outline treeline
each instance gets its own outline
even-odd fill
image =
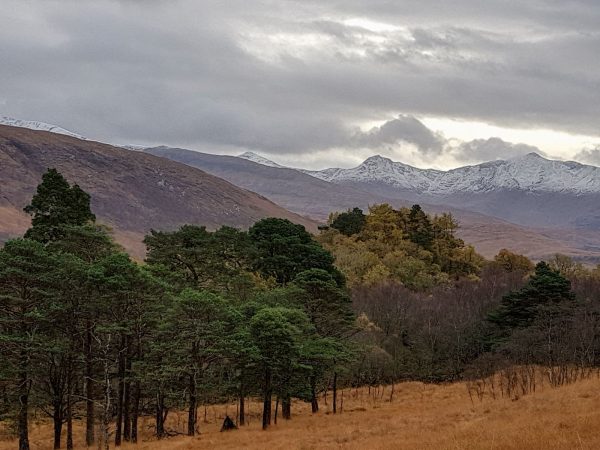
[[[343,275],[333,266],[333,258],[303,227],[281,219],[262,219],[246,232],[227,227],[211,232],[200,226],[185,226],[174,232],[153,232],[145,238],[149,256],[144,266],[133,261],[114,244],[106,230],[94,223],[89,196],[77,186],[72,186],[55,170],[48,171],[26,211],[32,214],[32,226],[23,239],[8,241],[0,251],[0,409],[4,418],[14,421],[21,449],[29,449],[29,414],[35,410],[49,416],[54,424],[54,448],[73,448],[73,420],[84,417],[86,425],[86,444],[108,448],[110,439],[117,447],[124,441],[138,441],[140,415],[154,415],[156,437],[161,438],[172,433],[165,425],[170,410],[188,410],[187,434],[192,436],[200,431],[197,412],[200,405],[234,399],[239,402],[238,426],[245,423],[245,400],[252,395],[264,399],[263,428],[269,427],[280,406],[282,418],[291,418],[291,398],[310,400],[314,412],[319,408],[317,394],[353,356],[349,338],[355,331],[355,320]]]

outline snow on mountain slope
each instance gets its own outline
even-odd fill
[[[78,134],[72,132],[60,127],[50,124],[42,122],[36,121],[31,121],[16,119],[10,117],[4,116],[0,116],[0,125],[4,125],[17,127],[31,129],[31,130],[46,131],[50,132],[69,136],[84,140],[86,140],[86,138]]]
[[[320,171],[303,171],[317,178],[336,183],[358,182],[363,183],[382,183],[403,190],[415,191],[422,195],[441,196],[463,193],[485,193],[504,190],[549,193],[578,194],[600,193],[600,168],[571,161],[560,161],[545,159],[534,152],[523,156],[506,160],[500,160],[444,171],[429,169],[420,169],[379,156],[370,157],[357,167],[349,169],[327,169]]]
[[[265,166],[281,168],[285,167],[259,155],[253,152],[248,151],[244,153],[237,156],[239,158],[245,159]]]

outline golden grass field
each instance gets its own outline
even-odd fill
[[[427,449],[435,450],[444,449],[600,449],[600,379],[595,377],[560,388],[544,387],[518,400],[485,398],[481,401],[469,397],[465,384],[429,385],[418,383],[404,383],[396,385],[393,402],[389,402],[390,386],[379,390],[376,398],[365,389],[344,391],[343,413],[332,415],[321,398],[321,412],[312,416],[309,404],[295,403],[292,410],[293,418],[289,421],[280,420],[266,432],[260,429],[260,404],[252,402],[250,406],[250,424],[240,430],[223,433],[219,432],[224,412],[235,415],[235,405],[223,405],[207,408],[205,421],[203,408],[199,412],[202,434],[193,438],[179,436],[157,441],[151,438],[152,418],[146,418],[143,423],[143,441],[137,445],[122,445],[124,449],[156,450],[225,449]],[[31,441],[33,449],[51,449],[52,433],[49,422],[32,424]],[[170,418],[169,428],[184,430],[185,414],[173,414]],[[0,441],[0,450],[16,448],[16,441]],[[76,439],[84,436],[81,424],[76,423]],[[76,447],[81,446],[81,440],[76,440]]]

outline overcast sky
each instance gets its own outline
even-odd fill
[[[315,168],[354,165],[372,154],[380,154],[422,167],[446,168],[535,151],[550,156],[600,164],[600,0],[332,0],[266,1],[244,0],[2,0],[0,19],[0,115],[53,123],[91,138],[119,144],[170,145],[211,152],[235,154],[251,150],[285,164]]]

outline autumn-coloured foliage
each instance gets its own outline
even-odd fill
[[[454,234],[458,225],[449,213],[430,217],[417,204],[410,208],[393,209],[389,204],[372,205],[363,220],[354,219],[351,226],[340,227],[340,222],[346,224],[352,218],[361,217],[362,211],[355,209],[332,218],[331,228],[320,235],[319,240],[336,256],[336,264],[346,276],[350,285],[354,286],[363,284],[372,285],[386,281],[397,281],[414,290],[423,290],[462,277],[476,277],[484,262],[483,258],[477,254],[472,246],[467,245]]]

